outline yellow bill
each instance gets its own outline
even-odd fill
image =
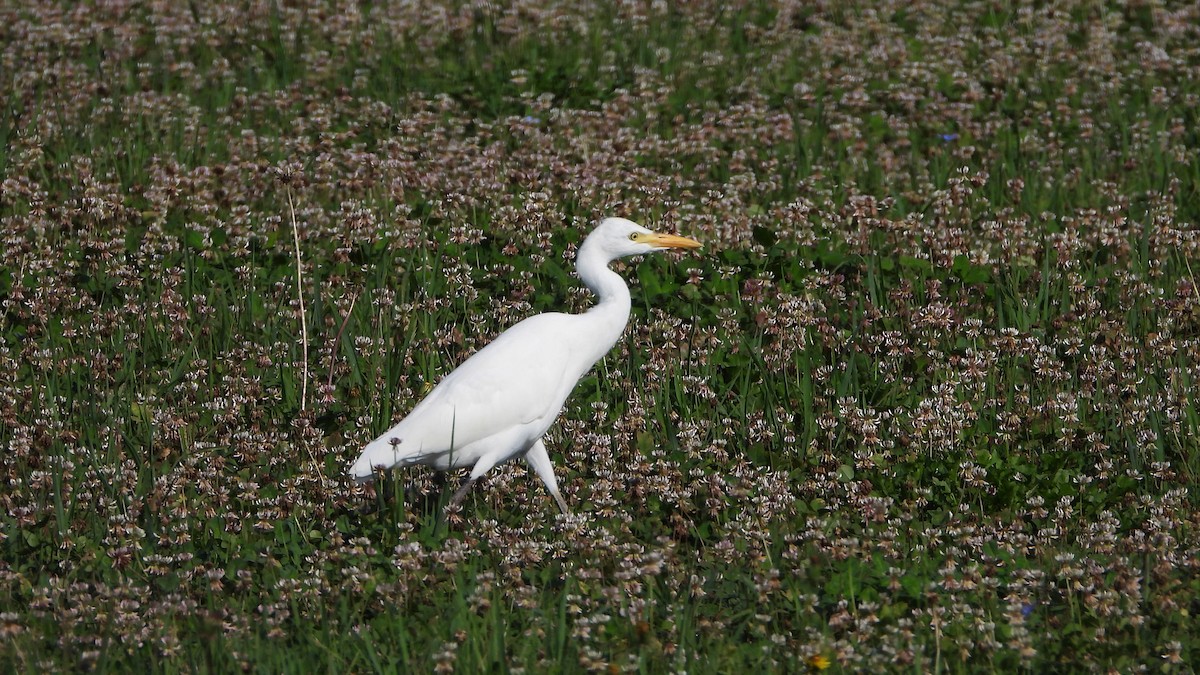
[[[639,236],[640,242],[657,247],[663,248],[686,249],[694,249],[699,248],[703,245],[695,240],[689,238],[671,234],[655,233],[650,233]]]

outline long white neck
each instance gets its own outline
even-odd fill
[[[611,259],[589,238],[579,248],[576,258],[576,269],[583,283],[596,295],[598,304],[579,317],[589,332],[589,344],[594,345],[597,351],[592,362],[599,360],[620,337],[628,321],[631,308],[631,299],[628,287],[620,275],[608,268]]]

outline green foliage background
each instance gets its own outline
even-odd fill
[[[606,3],[10,3],[0,10],[3,65],[0,309],[0,589],[0,669],[15,671],[587,671],[702,672],[877,668],[923,672],[1188,669],[1198,656],[1193,617],[1200,609],[1196,379],[1200,371],[1200,294],[1191,268],[1198,250],[1197,11],[1190,3],[756,3]],[[375,488],[355,487],[343,474],[362,444],[407,412],[430,384],[505,327],[534,312],[586,308],[566,255],[598,217],[614,213],[705,240],[704,254],[620,267],[635,286],[635,315],[627,339],[579,387],[549,441],[574,517],[559,517],[533,476],[514,466],[479,485],[459,518],[444,519],[438,477],[414,468]],[[297,296],[295,246],[305,273]]]

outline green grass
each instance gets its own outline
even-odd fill
[[[976,672],[1185,669],[1200,656],[1191,626],[1197,603],[1198,354],[1196,84],[1175,66],[1142,67],[1145,40],[1195,68],[1195,50],[1142,10],[1114,7],[1064,18],[949,2],[890,12],[870,6],[785,13],[761,4],[675,8],[640,18],[608,6],[507,16],[447,2],[444,17],[354,2],[338,11],[284,2],[220,12],[199,3],[165,16],[142,4],[115,15],[87,6],[64,18],[33,4],[0,13],[6,62],[21,64],[0,104],[3,258],[0,268],[0,597],[0,670],[288,672],[495,672],[812,670],[816,654],[847,671]],[[442,515],[447,496],[432,473],[413,468],[364,493],[343,476],[361,446],[411,409],[426,388],[505,327],[534,312],[585,308],[563,251],[608,213],[681,230],[706,242],[701,256],[645,260],[621,272],[634,286],[634,318],[624,340],[578,387],[547,443],[575,517],[565,520],[524,468],[496,472],[472,492],[458,522]],[[303,365],[288,196],[301,234],[309,359]],[[1101,39],[1114,40],[1112,69],[1087,70]]]

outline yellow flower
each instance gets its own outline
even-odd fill
[[[809,667],[815,670],[821,671],[827,669],[832,664],[829,658],[822,654],[814,654],[806,659],[806,662]]]

